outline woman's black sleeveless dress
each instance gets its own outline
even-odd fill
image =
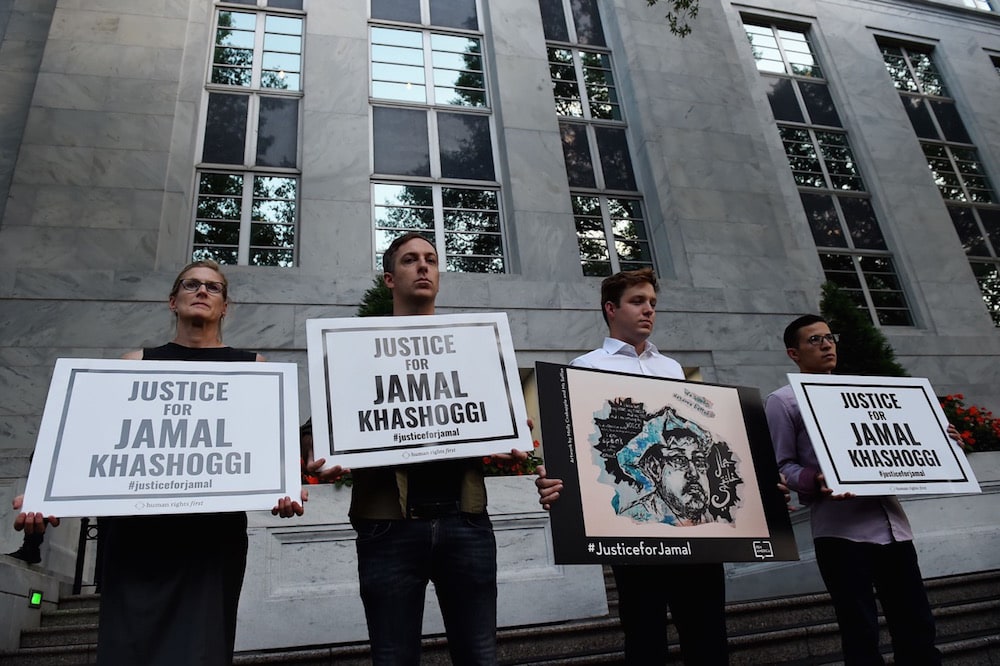
[[[245,512],[102,518],[99,522],[103,564],[102,570],[97,662],[102,666],[227,666],[232,663],[235,639],[237,607],[245,569],[247,548],[247,518]],[[170,343],[161,347],[144,349],[143,360],[220,361],[256,361],[256,353],[232,348],[189,348]]]

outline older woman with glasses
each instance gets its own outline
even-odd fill
[[[97,662],[102,665],[186,665],[221,666],[233,663],[237,607],[245,569],[247,549],[247,516],[243,512],[203,514],[117,517],[100,519],[100,544],[103,562]],[[135,360],[204,361],[264,361],[262,355],[225,346],[222,341],[222,324],[229,306],[227,281],[215,261],[197,261],[186,266],[175,279],[167,301],[176,321],[175,337],[165,345],[129,352],[123,358]],[[19,513],[14,526],[29,533],[43,533],[46,524],[58,525],[58,519],[31,513]],[[285,496],[272,508],[272,514],[287,517],[304,513],[301,503]],[[20,508],[21,498],[15,499],[15,510]]]

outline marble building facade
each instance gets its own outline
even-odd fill
[[[271,360],[298,362],[305,394],[305,320],[315,317],[351,316],[376,273],[373,259],[396,218],[379,210],[381,185],[427,194],[426,217],[456,268],[442,278],[441,311],[507,311],[522,370],[539,360],[564,362],[600,344],[605,332],[596,303],[601,270],[651,263],[662,278],[655,343],[702,380],[775,389],[792,369],[779,337],[790,318],[817,309],[821,284],[836,268],[817,245],[817,225],[842,222],[853,204],[874,216],[883,241],[865,250],[841,239],[835,249],[865,283],[865,257],[892,261],[894,311],[882,328],[910,373],[928,377],[939,393],[963,392],[971,402],[1000,410],[1000,337],[980,286],[1000,252],[1000,225],[992,227],[1000,165],[1000,16],[985,2],[806,0],[703,1],[690,37],[670,35],[662,7],[635,0],[580,2],[469,0],[457,19],[436,1],[406,3],[315,0],[229,3],[188,0],[1,0],[0,5],[0,445],[0,484],[9,498],[22,484],[56,357],[109,357],[169,339],[173,325],[165,305],[170,280],[195,252],[227,249],[201,206],[215,195],[206,174],[292,182],[292,195],[243,190],[236,198],[284,202],[280,228],[257,251],[250,203],[238,212],[240,230],[227,271],[235,304],[226,323],[226,343],[258,350]],[[839,159],[840,176],[864,178],[862,189],[836,178],[832,151],[816,176],[832,219],[804,206],[808,177],[789,169],[789,145],[849,136],[851,159]],[[416,51],[426,53],[427,97],[415,102],[402,89],[392,55],[381,61],[373,44],[402,49],[401,36],[417,36]],[[912,68],[930,58],[948,91],[902,98],[887,57]],[[966,135],[920,142],[906,110],[909,102],[960,118]],[[448,197],[457,190],[480,193],[479,228],[449,246]],[[225,159],[226,100],[248,99],[244,161]],[[835,106],[839,123],[777,119],[780,88],[813,111],[808,99]],[[930,172],[928,146],[943,147],[966,199],[942,197],[947,165]],[[429,136],[428,164],[408,164],[407,117]],[[270,137],[292,146],[283,156],[253,139],[267,135],[266,121],[297,124],[297,131]],[[458,53],[472,73],[441,75],[455,39],[474,46]],[[623,219],[613,213],[624,201],[637,206],[604,257],[595,259]],[[797,70],[796,35],[803,35],[817,72]],[[297,79],[276,92],[265,84],[269,55],[278,75]],[[881,315],[876,289],[867,283],[859,292],[874,318]],[[595,85],[567,93],[568,68]],[[254,66],[218,50],[246,46]],[[265,24],[270,15],[301,26],[296,43],[294,30]],[[459,104],[445,99],[460,83],[472,92]],[[245,84],[219,72],[249,67]],[[461,162],[471,143],[479,163]],[[247,29],[232,14],[258,19]],[[764,41],[747,41],[750,25]],[[943,115],[929,126],[947,131]],[[801,84],[825,84],[825,94]]]

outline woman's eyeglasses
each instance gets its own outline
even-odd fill
[[[189,292],[197,292],[203,285],[208,293],[218,295],[223,293],[225,286],[222,282],[212,281],[202,281],[191,278],[181,280],[180,285],[183,289]]]

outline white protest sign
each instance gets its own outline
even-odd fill
[[[346,467],[379,466],[488,455],[516,448],[529,450],[533,447],[506,313],[471,314],[307,320],[307,340],[315,456]]]
[[[980,488],[964,454],[946,432],[948,423],[927,379],[790,373],[788,377],[828,486],[837,494],[848,492],[860,495],[950,493],[980,492]]]
[[[94,516],[139,515],[271,509],[280,496],[300,497],[297,373],[295,364],[274,363],[190,362],[57,359],[25,492],[24,510],[59,516]]]

